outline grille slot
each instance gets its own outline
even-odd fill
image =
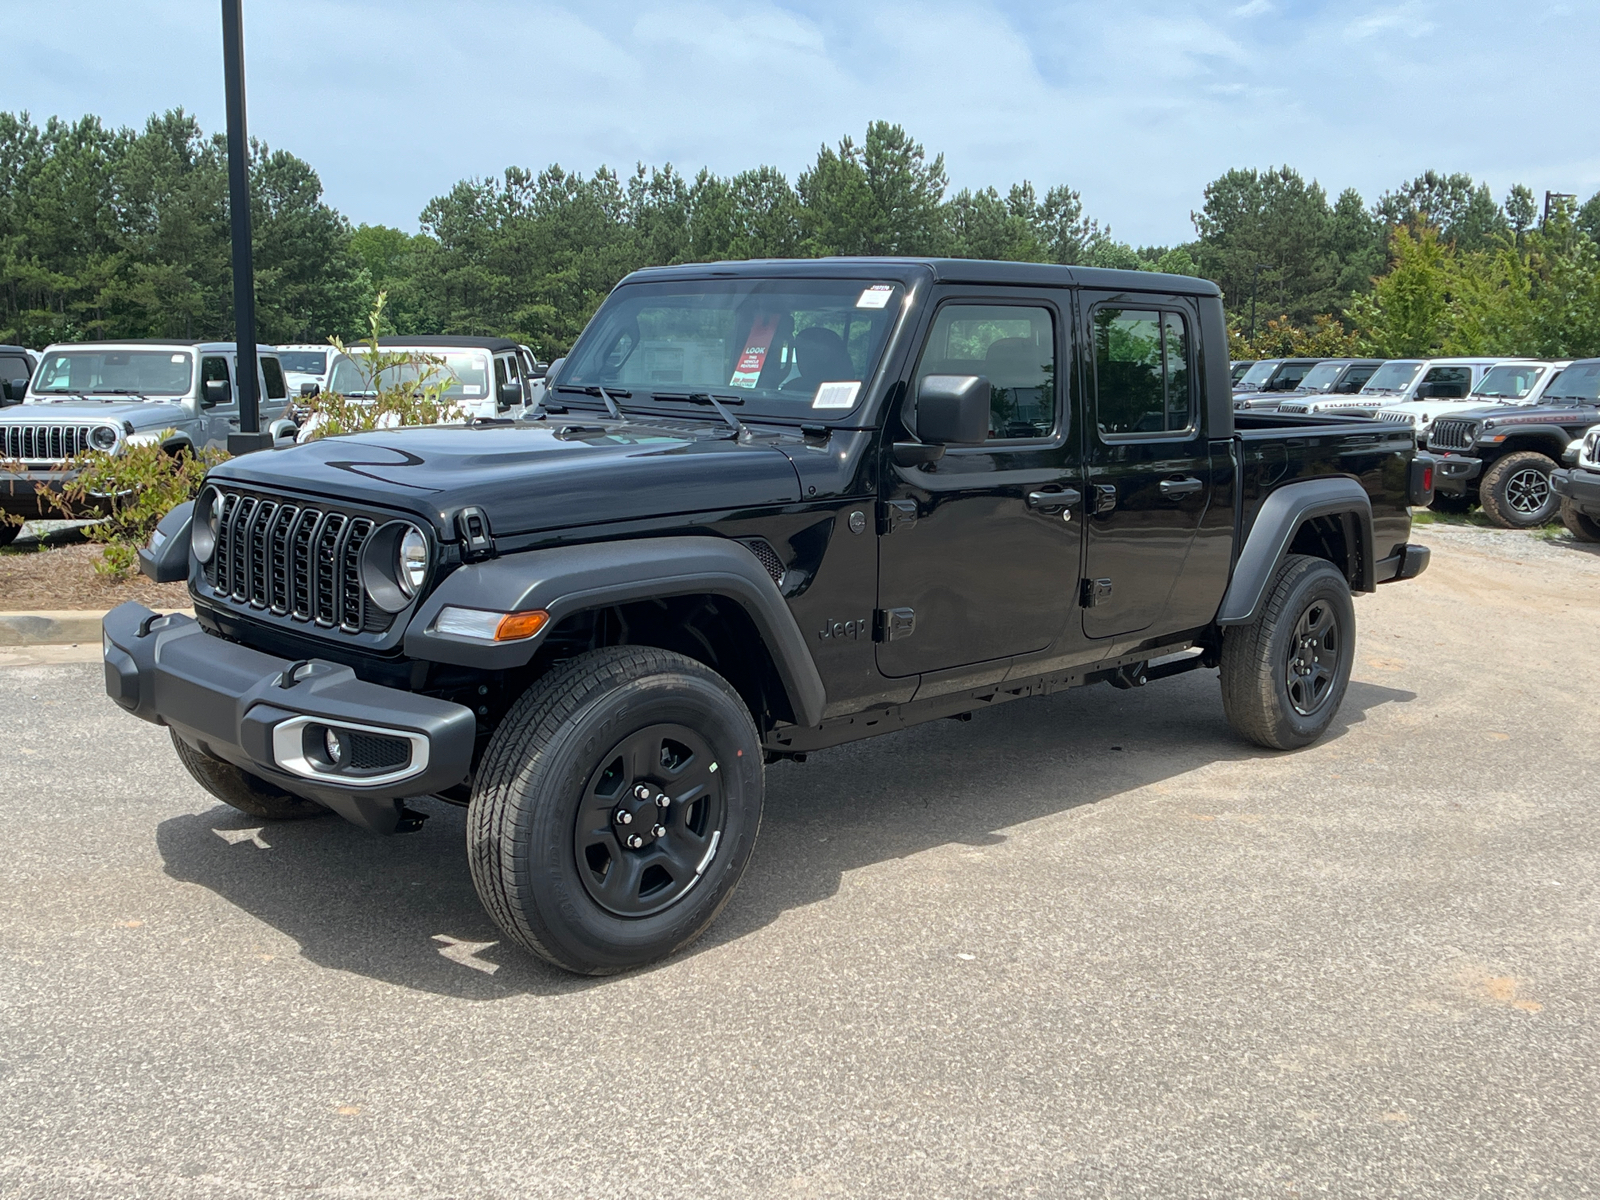
[[[382,633],[392,626],[393,616],[368,603],[360,576],[360,552],[378,525],[369,518],[225,490],[220,514],[216,551],[205,569],[205,578],[218,599],[343,634]]]
[[[1463,450],[1469,448],[1472,442],[1472,422],[1467,420],[1443,418],[1435,421],[1431,428],[1428,441],[1430,448]]]
[[[58,462],[81,455],[90,448],[89,435],[94,426],[84,425],[50,424],[27,425],[19,424],[0,425],[0,458],[18,461],[47,461]]]
[[[407,765],[410,759],[410,743],[403,739],[371,734],[351,730],[348,735],[350,746],[349,769],[353,771],[373,771],[398,768]]]

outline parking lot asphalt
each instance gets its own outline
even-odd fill
[[[0,1196],[325,1197],[1588,1196],[1600,1191],[1600,813],[1600,556],[1571,544],[1419,526],[1436,553],[1427,576],[1359,599],[1356,679],[1330,737],[1301,753],[1273,754],[1242,744],[1226,727],[1212,671],[1124,692],[1097,686],[770,767],[766,822],[743,888],[703,942],[654,969],[599,981],[561,975],[505,942],[475,900],[464,861],[462,813],[437,803],[422,833],[382,840],[332,819],[264,826],[213,802],[180,770],[163,731],[128,718],[103,698],[98,665],[14,657],[0,676]]]

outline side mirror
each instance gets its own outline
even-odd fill
[[[204,381],[202,403],[206,407],[229,403],[232,397],[231,383],[227,380],[213,379]]]
[[[520,382],[512,381],[498,385],[497,396],[499,407],[504,408],[522,404],[522,388]]]
[[[565,360],[565,355],[548,364],[543,377],[547,383],[556,377],[564,366]]]
[[[308,398],[320,395],[320,386],[314,382],[301,383],[299,390],[299,396],[303,398]]]
[[[7,403],[21,403],[24,399],[28,382],[27,378],[18,378],[3,382],[4,398]]]
[[[916,424],[919,438],[925,443],[936,445],[974,445],[987,441],[991,410],[991,383],[983,376],[930,375],[923,379],[917,394]]]

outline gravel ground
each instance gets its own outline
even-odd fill
[[[0,929],[0,1194],[10,1197],[1077,1196],[1582,1197],[1600,1192],[1596,1001],[1600,988],[1600,771],[1594,763],[1600,556],[1538,538],[1419,526],[1436,555],[1426,576],[1358,600],[1357,677],[1330,736],[1305,752],[1272,755],[1239,743],[1223,722],[1214,674],[1199,672],[1128,693],[1095,687],[919,729],[770,768],[767,820],[744,886],[706,940],[655,969],[597,982],[557,974],[504,943],[471,894],[459,811],[436,804],[422,833],[385,841],[331,819],[264,827],[210,801],[179,769],[162,732],[110,707],[94,664],[17,658],[0,672],[0,815],[6,830]]]

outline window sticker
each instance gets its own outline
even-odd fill
[[[845,382],[825,382],[819,385],[813,401],[813,408],[821,410],[846,410],[853,407],[860,387],[860,381],[849,381]]]
[[[857,309],[882,309],[886,307],[893,293],[893,285],[880,284],[870,286],[861,293],[856,305]]]
[[[474,397],[482,395],[484,390],[480,385],[466,385],[463,389],[464,396]]]
[[[778,316],[773,314],[758,317],[753,324],[744,350],[729,381],[729,386],[751,389],[756,387],[778,326]]]
[[[187,356],[183,354],[172,354],[170,360],[173,363],[183,363],[187,361]]]

